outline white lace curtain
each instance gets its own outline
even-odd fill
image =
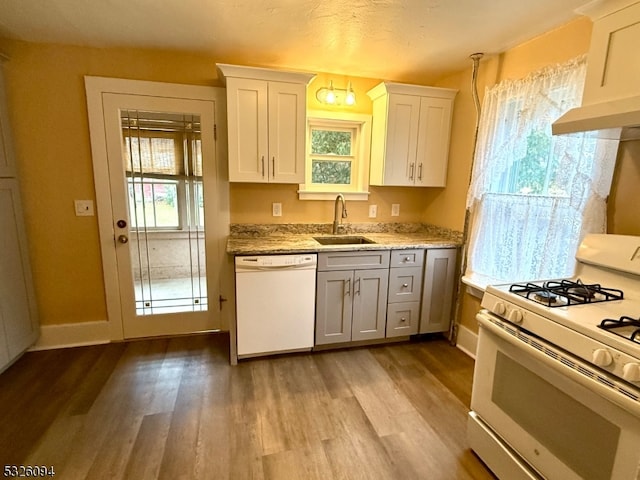
[[[467,276],[486,277],[507,282],[570,276],[573,272],[577,247],[584,234],[591,232],[604,232],[606,224],[606,198],[609,192],[619,140],[603,140],[601,131],[552,137],[551,124],[566,111],[580,104],[586,68],[586,59],[582,57],[561,65],[550,67],[517,81],[505,81],[487,90],[484,97],[471,183],[467,199],[471,222],[468,250]]]

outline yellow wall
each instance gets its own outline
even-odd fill
[[[97,49],[0,40],[0,49],[12,58],[4,67],[8,98],[23,196],[38,306],[43,325],[106,320],[106,311],[96,217],[75,217],[73,209],[73,199],[95,199],[83,76],[89,75],[204,85],[222,86],[215,71],[215,62],[242,63],[241,59],[225,58],[171,51],[128,49]],[[423,221],[458,230],[463,228],[465,199],[470,170],[475,116],[470,93],[470,68],[443,79],[437,85],[457,89],[447,188],[419,189],[395,187],[372,187],[369,202],[349,202],[349,217],[351,222],[367,222],[367,204],[378,204],[378,221]],[[561,62],[587,51],[591,26],[589,20],[578,20],[498,56],[488,56],[480,63],[480,94],[486,86],[506,78],[517,78],[550,63]],[[333,219],[332,202],[298,201],[295,186],[234,184],[230,188],[231,221],[235,223],[284,222],[328,223]],[[638,148],[628,143],[628,153],[619,157],[609,219],[610,224],[616,231],[640,234],[639,219],[629,208],[635,198],[634,188],[640,178]],[[332,78],[336,87],[342,87],[351,80],[358,96],[357,112],[371,113],[371,104],[365,92],[380,80],[320,74],[309,89],[309,108],[317,108],[315,90]],[[478,304],[465,300],[463,324],[475,331],[473,315]],[[271,202],[283,203],[283,217],[271,217]],[[401,203],[401,217],[390,217],[391,203]],[[400,83],[409,79],[396,78]]]
[[[608,232],[626,235],[640,235],[640,210],[637,199],[640,182],[640,140],[621,142],[618,154],[616,168],[608,204]]]

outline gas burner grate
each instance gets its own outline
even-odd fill
[[[578,279],[576,280],[562,280],[546,281],[542,285],[533,283],[515,284],[511,285],[509,291],[526,298],[549,307],[557,307],[577,305],[610,301],[623,299],[623,293],[621,290],[603,287],[599,284],[586,284]]]
[[[640,319],[636,319],[628,316],[623,316],[618,319],[605,319],[601,321],[599,327],[605,330],[607,330],[620,336],[628,339],[633,342],[640,344]]]

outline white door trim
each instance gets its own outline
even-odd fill
[[[98,77],[85,76],[85,81],[96,196],[96,207],[103,267],[103,272],[110,340],[124,340],[124,331],[119,287],[113,224],[113,213],[109,180],[108,162],[103,105],[103,94],[108,93],[213,101],[222,107],[218,113],[220,118],[226,118],[226,91],[222,88]],[[218,168],[217,202],[219,221],[216,238],[206,240],[218,242],[219,261],[222,266],[226,264],[225,243],[230,221],[228,191],[228,177],[226,145],[226,122],[219,122],[217,126],[216,158],[221,160],[217,162]],[[210,308],[216,308],[217,299],[210,299]],[[225,277],[223,268],[220,281]],[[226,323],[222,317],[222,324]]]

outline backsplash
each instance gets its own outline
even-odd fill
[[[381,223],[346,223],[339,227],[340,234],[372,233],[424,233],[437,236],[448,237],[455,241],[462,242],[462,232],[424,223]],[[230,224],[230,235],[236,237],[256,237],[272,235],[311,234],[332,234],[332,223],[317,224],[307,223],[299,224]]]

